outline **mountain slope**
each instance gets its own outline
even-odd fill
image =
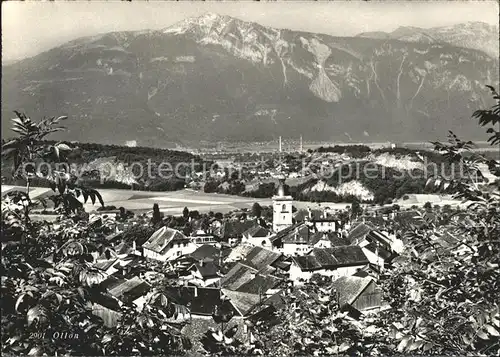
[[[405,42],[358,37],[346,38],[270,28],[225,16],[207,14],[201,17],[188,19],[162,31],[120,32],[79,39],[31,58],[3,67],[2,117],[9,117],[13,109],[23,109],[33,116],[68,114],[73,119],[68,121],[70,131],[64,134],[67,140],[122,143],[126,140],[137,140],[138,145],[165,146],[168,142],[211,140],[234,140],[257,141],[270,140],[278,135],[297,137],[302,134],[305,140],[381,140],[404,141],[427,140],[446,135],[448,129],[475,136],[481,132],[469,118],[474,109],[488,104],[489,94],[484,84],[498,84],[498,62],[482,52],[446,44]],[[8,121],[2,120],[3,137],[9,135]]]
[[[470,22],[452,26],[440,27],[425,29],[414,27],[400,27],[391,33],[379,32],[368,32],[359,34],[358,37],[381,39],[393,39],[410,42],[431,43],[447,43],[454,46],[480,50],[497,59],[499,56],[499,28],[482,22]]]

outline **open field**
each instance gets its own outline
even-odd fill
[[[264,207],[272,204],[272,199],[260,199],[213,193],[206,193],[188,189],[177,191],[163,192],[139,191],[116,189],[100,189],[105,205],[110,206],[122,207],[137,213],[143,213],[151,211],[155,203],[159,204],[160,211],[168,215],[181,215],[185,206],[191,211],[197,210],[202,213],[206,213],[210,211],[225,213],[239,209],[251,209],[255,201]],[[428,201],[433,204],[459,206],[463,207],[467,205],[448,196],[430,195],[409,195],[409,200],[398,200],[394,202],[405,208],[416,206],[421,207]],[[329,207],[334,210],[341,210],[351,205],[347,203],[294,201],[293,205],[299,210],[309,208],[313,209]],[[36,199],[49,195],[52,191],[47,188],[32,187],[30,190],[32,199]],[[14,190],[26,191],[24,187],[2,185],[2,195]],[[87,212],[94,212],[100,206],[87,203],[84,206]],[[368,208],[370,204],[362,204]]]
[[[200,191],[186,190],[163,192],[139,191],[115,189],[99,189],[104,201],[105,205],[110,206],[123,207],[129,210],[140,213],[152,210],[154,203],[158,204],[162,213],[176,215],[182,214],[184,207],[187,207],[190,211],[197,210],[201,212],[207,212],[211,211],[225,213],[236,209],[240,209],[244,208],[251,209],[254,202],[258,202],[262,205],[271,205],[271,199],[258,199],[212,193],[208,194]],[[48,188],[38,188],[34,187],[30,189],[32,199],[34,199],[45,196],[52,191]],[[25,191],[25,187],[18,187],[2,185],[2,195],[14,190],[20,190]],[[100,206],[89,204],[83,205],[88,213],[94,211]]]

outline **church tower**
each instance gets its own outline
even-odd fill
[[[278,232],[292,225],[292,206],[293,198],[290,196],[286,196],[284,190],[284,185],[285,179],[280,177],[279,184],[277,194],[272,198],[273,202],[273,231]]]

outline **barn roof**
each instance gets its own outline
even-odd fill
[[[335,269],[341,267],[368,264],[368,260],[362,250],[359,246],[338,246],[340,247],[328,248],[315,248],[307,255],[292,257],[293,261],[304,271],[311,271],[323,269]]]
[[[160,254],[163,254],[166,250],[170,242],[181,240],[186,242],[188,239],[184,234],[177,230],[169,227],[162,227],[153,233],[149,239],[143,244],[143,248],[147,249]]]

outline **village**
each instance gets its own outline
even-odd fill
[[[114,232],[106,237],[109,247],[93,253],[95,268],[106,276],[101,285],[101,296],[93,302],[92,312],[103,319],[106,326],[113,327],[119,323],[122,314],[120,308],[122,303],[133,304],[139,312],[144,307],[146,294],[159,285],[167,298],[184,308],[168,319],[169,323],[177,324],[196,341],[199,334],[220,323],[225,324],[216,316],[225,310],[226,330],[237,325],[240,340],[248,343],[252,341],[252,320],[271,318],[273,311],[284,308],[280,297],[307,284],[317,276],[325,277],[333,282],[339,310],[350,312],[346,318],[355,320],[378,312],[387,307],[377,280],[404,249],[404,242],[399,235],[397,222],[417,220],[420,212],[410,210],[385,213],[332,210],[328,208],[294,211],[292,197],[285,195],[282,179],[272,200],[272,221],[266,221],[259,205],[255,204],[251,212],[243,212],[229,218],[212,212],[204,217],[185,208],[183,217],[175,218],[176,224],[165,225],[163,213],[152,213],[157,228],[150,236],[134,237],[125,241],[122,237],[128,226],[126,217],[116,224]],[[101,212],[89,219],[96,224],[115,219],[111,214]],[[440,244],[450,244],[451,237],[434,236]],[[73,243],[69,241],[61,250],[69,250]],[[147,218],[143,218],[144,225],[152,224]],[[456,253],[460,254],[460,247],[455,247]]]

